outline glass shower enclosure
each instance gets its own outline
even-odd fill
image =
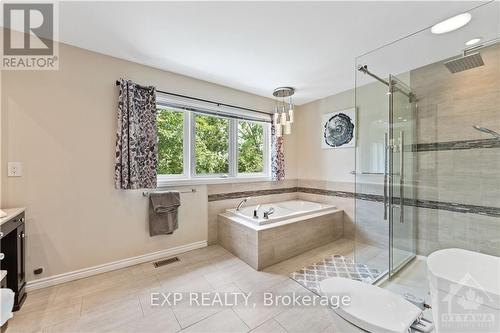
[[[446,34],[434,35],[429,27],[371,50],[356,58],[355,79],[356,132],[355,165],[355,203],[354,254],[356,261],[378,270],[380,277],[387,276],[392,277],[417,255],[426,256],[442,248],[460,248],[498,256],[500,252],[500,135],[500,84],[500,2],[491,1],[477,4],[462,3],[456,14],[469,12],[473,20],[461,28]]]
[[[356,259],[380,271],[380,278],[388,274],[389,278],[416,256],[415,213],[412,203],[415,199],[413,146],[415,141],[415,116],[417,99],[406,82],[405,76],[390,75],[386,78],[380,77],[369,69],[367,64],[358,64],[357,83],[362,83],[356,90],[356,107],[360,114],[358,125],[359,133],[370,133],[361,137],[356,152],[356,198],[355,202],[356,218],[355,253]]]

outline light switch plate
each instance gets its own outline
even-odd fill
[[[21,177],[22,175],[22,163],[20,162],[8,162],[8,177]]]

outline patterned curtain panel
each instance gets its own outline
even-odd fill
[[[153,87],[142,87],[132,82],[120,79],[118,110],[118,124],[116,146],[115,177],[115,187],[118,189],[127,189],[156,188],[157,182],[157,138],[156,109],[156,89]]]
[[[273,123],[271,126],[271,175],[273,181],[280,181],[285,179],[285,166],[284,157],[283,140],[283,136],[277,137],[276,134],[275,126]],[[277,126],[282,126],[278,124]]]

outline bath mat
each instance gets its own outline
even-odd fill
[[[379,270],[370,268],[364,264],[355,262],[351,259],[340,255],[332,255],[314,264],[310,265],[290,274],[290,278],[294,280],[309,290],[319,295],[320,295],[320,282],[326,278],[335,277],[344,277],[372,284],[380,274]]]

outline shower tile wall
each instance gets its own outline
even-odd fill
[[[422,67],[411,72],[411,86],[418,99],[417,124],[417,144],[439,143],[479,139],[481,143],[491,142],[492,136],[473,129],[472,125],[476,124],[500,132],[500,44],[480,50],[484,61],[484,66],[451,75],[441,62]],[[487,148],[451,149],[449,145],[439,145],[440,149],[432,151],[429,145],[422,145],[417,154],[417,199],[444,202],[452,204],[465,204],[491,207],[500,209],[500,148]],[[417,245],[417,254],[426,255],[437,249],[448,247],[459,247],[500,256],[500,218],[482,215],[424,208],[418,208],[417,213],[418,226]]]

